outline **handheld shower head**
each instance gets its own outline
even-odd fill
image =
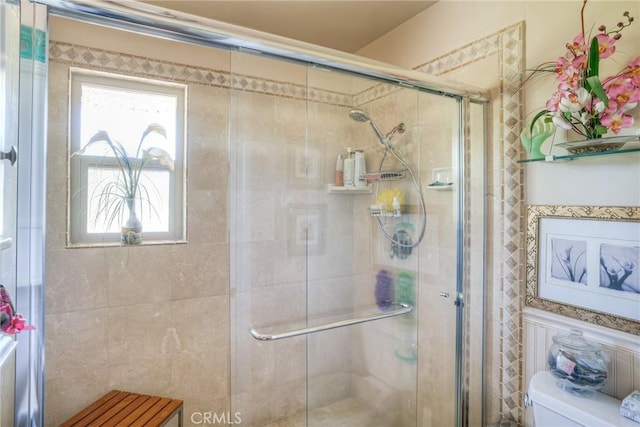
[[[376,125],[363,110],[359,109],[353,109],[349,111],[349,116],[354,120],[360,122],[367,122],[369,123],[383,146],[388,147],[390,145],[388,141]]]
[[[405,124],[401,123],[395,127],[388,133],[384,136],[377,126],[366,113],[366,112],[360,109],[353,109],[349,111],[349,116],[354,120],[360,122],[368,122],[371,126],[382,145],[386,148],[392,148],[390,138],[397,133],[404,133],[405,129]]]
[[[370,119],[364,111],[360,109],[354,109],[350,110],[349,115],[353,120],[360,122],[370,122]]]

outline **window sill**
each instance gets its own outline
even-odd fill
[[[131,247],[149,246],[172,245],[180,245],[189,243],[185,240],[155,240],[151,241],[144,241],[140,244],[136,245],[125,245],[121,243],[117,242],[99,242],[91,243],[69,244],[69,243],[64,247],[67,249],[99,248]]]

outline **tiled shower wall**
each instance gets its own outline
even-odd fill
[[[67,145],[69,67],[75,65],[92,68],[88,49],[53,43],[49,70],[49,110],[46,269],[47,273],[46,316],[47,375],[46,388],[47,425],[56,425],[93,400],[114,388],[161,395],[181,396],[185,401],[185,413],[206,410],[224,412],[228,407],[228,330],[229,254],[226,217],[228,122],[229,89],[189,83],[188,133],[198,137],[188,140],[188,168],[203,171],[188,177],[187,194],[188,244],[66,249]],[[113,55],[121,60],[135,58]],[[127,65],[121,65],[120,72],[126,72]],[[86,53],[83,57],[75,57],[80,52]]]

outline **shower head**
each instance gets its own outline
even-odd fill
[[[382,133],[376,125],[368,116],[363,110],[359,109],[353,109],[349,111],[349,116],[354,120],[360,122],[368,122],[371,126],[382,145],[386,147],[386,148],[390,148],[390,144],[388,140]]]
[[[349,115],[353,120],[360,122],[368,122],[372,121],[370,119],[364,111],[360,109],[354,109],[350,110]]]

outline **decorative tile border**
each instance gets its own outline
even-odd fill
[[[523,118],[521,94],[518,90],[524,70],[524,22],[520,22],[419,66],[414,69],[433,75],[442,75],[493,55],[498,55],[500,79],[499,95],[495,101],[499,103],[499,111],[497,131],[489,145],[493,147],[488,154],[493,165],[489,171],[489,186],[494,192],[493,208],[494,218],[490,218],[488,234],[493,244],[488,250],[494,266],[485,291],[496,300],[491,307],[493,318],[499,320],[499,342],[491,351],[500,357],[500,372],[494,372],[494,377],[489,377],[486,392],[499,394],[500,407],[497,415],[504,420],[513,420],[519,424],[523,423],[522,389],[522,325],[521,321],[524,271],[523,266],[525,233],[524,214],[525,210],[522,168],[516,163],[522,154],[518,133]],[[489,418],[495,417],[495,410],[489,408]],[[485,366],[490,366],[491,362],[487,361]]]
[[[169,81],[227,88],[290,98],[308,100],[316,102],[349,107],[354,105],[354,96],[347,94],[315,88],[311,88],[283,81],[279,81],[232,73],[225,71],[217,70],[148,58],[61,42],[51,41],[49,49],[49,61],[108,72],[115,72],[140,77],[160,79]]]
[[[413,68],[417,71],[436,76],[451,72],[457,69],[490,56],[498,53],[499,45],[502,33],[498,32],[483,39],[477,40],[445,55],[444,55]]]

